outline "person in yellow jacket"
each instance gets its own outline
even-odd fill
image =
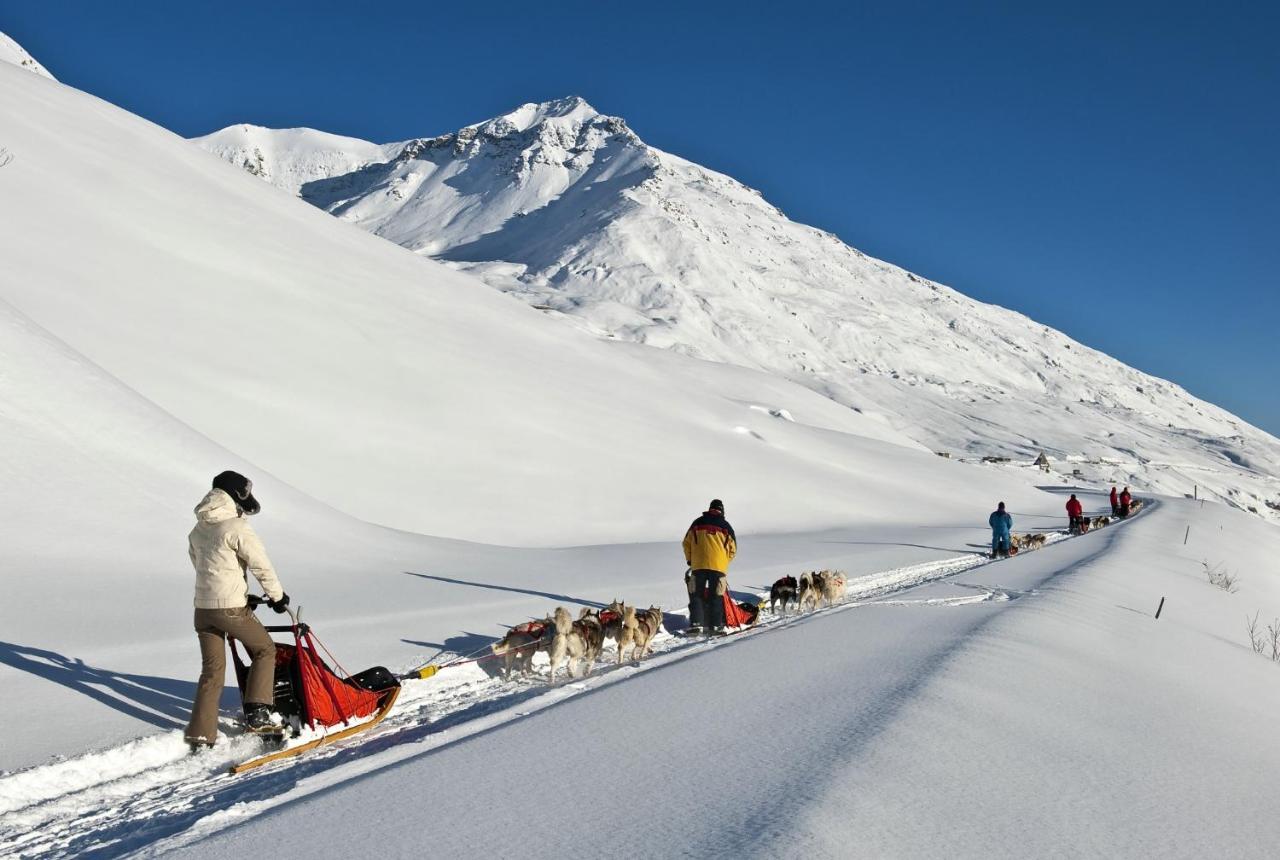
[[[719,635],[725,632],[725,620],[723,596],[727,591],[726,573],[737,549],[735,531],[725,518],[723,501],[714,498],[704,513],[691,524],[683,540],[683,547],[686,563],[690,570],[687,580],[690,594],[690,635],[700,635],[704,629],[711,634]]]
[[[244,516],[259,513],[260,505],[252,493],[252,482],[236,472],[226,471],[214,478],[211,489],[195,509],[197,523],[189,536],[189,556],[195,571],[194,624],[201,650],[202,669],[185,738],[194,753],[213,745],[217,735],[218,706],[224,684],[226,639],[229,635],[243,643],[252,660],[245,686],[244,703],[246,731],[263,734],[277,730],[272,717],[276,646],[249,606],[247,575],[252,574],[266,593],[268,606],[283,614],[289,602],[260,540]]]

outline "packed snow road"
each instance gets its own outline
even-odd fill
[[[707,786],[742,773],[756,788],[748,806],[766,806],[772,793],[794,796],[796,784],[819,778],[830,743],[846,749],[902,700],[956,644],[979,627],[999,605],[1032,592],[1042,581],[1104,550],[1120,528],[993,565],[974,553],[854,577],[847,602],[814,615],[764,619],[756,629],[719,640],[691,641],[664,634],[655,643],[655,656],[639,664],[601,665],[593,675],[548,689],[542,679],[506,684],[475,663],[448,669],[428,681],[408,683],[392,716],[364,738],[242,776],[226,775],[227,765],[255,754],[256,740],[241,737],[208,756],[188,758],[176,732],[151,737],[117,748],[0,779],[0,853],[44,857],[164,853],[312,795],[316,803],[384,780],[366,781],[383,770],[431,788],[395,787],[395,792],[433,809],[429,816],[452,822],[444,856],[467,854],[466,846],[493,843],[479,810],[511,806],[517,820],[544,823],[547,838],[567,839],[564,822],[587,801],[579,792],[527,792],[528,778],[517,778],[514,789],[506,773],[553,776],[566,768],[584,775],[599,815],[611,815],[632,804],[655,802],[654,786],[665,809],[694,808]],[[725,839],[738,819],[725,810],[715,816],[690,818],[687,839]],[[920,611],[979,603],[967,612]],[[353,801],[367,813],[371,806],[362,798]],[[513,831],[511,847],[526,838]],[[684,625],[669,614],[667,627]]]

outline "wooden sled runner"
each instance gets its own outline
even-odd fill
[[[268,753],[231,767],[230,772],[236,775],[282,759],[292,757],[360,733],[379,724],[390,711],[398,697],[399,691],[398,686],[385,697],[382,705],[372,718],[363,723],[338,730],[302,744]]]
[[[291,634],[293,642],[277,642],[273,699],[273,708],[285,719],[277,738],[287,745],[231,767],[231,773],[240,773],[348,738],[372,728],[381,722],[394,706],[400,691],[399,680],[383,667],[375,667],[350,676],[334,661],[337,671],[321,659],[320,650],[328,653],[309,628],[291,612],[292,625],[266,627],[267,632]],[[235,640],[231,640],[232,656],[242,696],[245,689],[249,668]],[[304,728],[320,735],[304,742],[288,745],[288,738],[300,735]]]

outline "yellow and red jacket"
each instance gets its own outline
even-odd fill
[[[686,562],[692,570],[712,570],[727,574],[729,564],[736,554],[736,538],[733,528],[725,519],[722,513],[715,509],[704,513],[691,524],[683,540],[683,546]]]

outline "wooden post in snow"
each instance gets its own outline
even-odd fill
[[[1155,615],[1155,619],[1159,619],[1166,597],[1162,596]]]
[[[1188,525],[1186,529],[1186,533],[1184,535],[1184,547],[1187,543],[1187,541],[1189,537],[1189,532],[1190,526]]]

